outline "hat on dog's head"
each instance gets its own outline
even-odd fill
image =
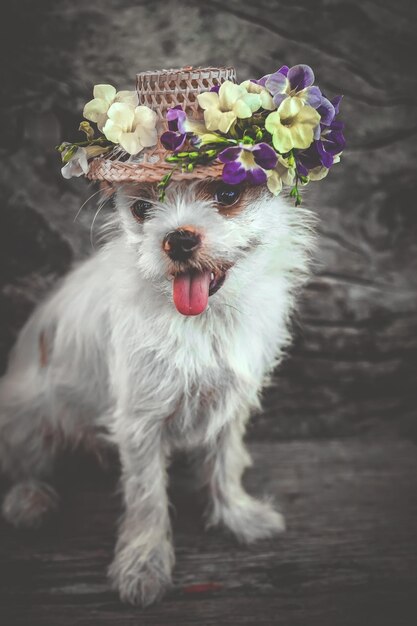
[[[62,170],[64,177],[86,175],[91,181],[157,183],[161,201],[171,179],[222,178],[226,184],[235,185],[243,182],[254,185],[266,184],[273,194],[278,194],[284,186],[291,186],[290,196],[300,205],[299,186],[326,176],[331,166],[338,161],[345,146],[343,123],[337,120],[341,95],[330,101],[314,83],[314,73],[308,65],[297,65],[290,68],[284,65],[274,73],[238,84],[234,68],[194,68],[189,66],[176,70],[149,71],[137,74],[136,91],[118,91],[111,85],[96,85],[93,92],[94,98],[84,106],[84,119],[79,128],[85,135],[85,140],[77,143],[64,142],[58,148],[65,164]]]

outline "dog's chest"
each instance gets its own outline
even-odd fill
[[[177,393],[175,406],[165,421],[165,431],[172,444],[179,447],[192,447],[201,443],[207,436],[209,432],[215,430],[242,410],[242,407],[256,406],[257,393],[261,383],[260,368],[251,356],[251,352],[244,349],[249,345],[240,339],[229,336],[228,341],[219,342],[217,337],[214,341],[203,342],[198,346],[189,344],[183,354],[176,354],[177,364],[174,377]]]
[[[271,335],[266,342],[265,337],[254,324],[244,325],[237,320],[227,324],[213,316],[212,323],[203,323],[197,319],[176,320],[168,326],[150,328],[143,343],[139,343],[132,363],[134,371],[132,378],[135,382],[133,394],[135,403],[147,414],[148,408],[154,419],[163,419],[165,432],[172,444],[180,446],[194,446],[220,425],[246,409],[258,406],[257,399],[270,356]]]
[[[214,421],[221,419],[228,420],[233,402],[227,389],[236,389],[238,385],[233,374],[225,370],[207,371],[204,377],[191,383],[188,381],[184,387],[178,389],[178,399],[174,411],[166,418],[164,426],[165,433],[173,446],[181,448],[193,447],[201,443],[206,437]]]

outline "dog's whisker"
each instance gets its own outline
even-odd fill
[[[74,218],[73,222],[75,223],[83,209],[88,203],[92,198],[101,193],[103,193],[103,191],[104,190],[100,189],[99,190],[90,195],[90,196],[81,206],[78,210]]]
[[[99,214],[103,208],[104,208],[108,201],[108,199],[106,199],[98,208],[93,218],[90,229],[90,243],[93,250],[95,250],[96,249],[94,244],[93,237],[93,233],[95,222]]]

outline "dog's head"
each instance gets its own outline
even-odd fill
[[[206,309],[210,298],[215,296],[210,303],[221,302],[234,283],[241,289],[248,280],[256,280],[256,272],[265,270],[259,266],[259,254],[262,248],[270,244],[272,232],[276,238],[278,230],[289,230],[282,213],[283,202],[275,197],[263,186],[258,187],[246,185],[230,186],[220,181],[212,180],[172,182],[168,187],[165,200],[159,203],[156,185],[146,184],[125,184],[118,189],[116,202],[129,247],[134,249],[136,267],[144,278],[172,298],[176,308],[182,315],[199,315]],[[253,284],[247,287],[255,289],[257,285]]]

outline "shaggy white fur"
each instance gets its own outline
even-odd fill
[[[250,542],[284,529],[283,517],[267,502],[258,501],[243,491],[240,478],[250,459],[242,441],[249,412],[259,408],[259,395],[269,373],[280,360],[289,341],[288,324],[298,286],[305,280],[312,241],[310,212],[289,206],[263,189],[243,189],[235,207],[223,207],[207,194],[207,182],[172,183],[162,204],[138,187],[120,186],[116,194],[116,226],[113,238],[89,259],[74,269],[36,310],[22,330],[10,359],[8,371],[0,383],[0,460],[3,471],[15,482],[3,503],[3,515],[16,526],[36,526],[58,502],[50,481],[55,455],[68,442],[77,443],[103,429],[120,450],[125,509],[109,577],[123,600],[146,605],[159,598],[169,585],[174,558],[166,492],[168,459],[174,448],[199,449],[200,474],[209,494],[208,524],[224,524],[243,542]],[[182,316],[173,304],[172,276],[191,270],[228,268],[225,283],[209,299],[209,307],[200,315]],[[172,260],[162,246],[167,234],[191,225],[202,241],[187,261]],[[144,220],[139,222],[130,209],[141,195],[153,205]]]

